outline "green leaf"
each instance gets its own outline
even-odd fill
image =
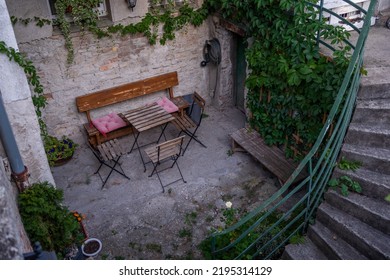
[[[338,179],[332,178],[334,179],[329,180],[328,185],[333,188],[336,188],[339,184],[339,183]]]
[[[348,196],[349,192],[348,190],[348,186],[344,184],[341,184],[341,192],[343,196]]]

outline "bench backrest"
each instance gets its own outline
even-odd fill
[[[126,84],[84,95],[76,97],[76,105],[79,112],[85,112],[89,122],[91,119],[89,111],[95,109],[103,107],[124,101],[159,91],[168,90],[170,98],[173,98],[173,87],[178,85],[178,76],[176,71],[160,75]]]

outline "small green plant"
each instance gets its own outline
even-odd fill
[[[289,241],[290,244],[303,244],[305,240],[304,238],[305,237],[299,234],[296,234],[292,236]]]
[[[229,226],[233,224],[238,221],[239,217],[238,218],[239,210],[232,207],[232,203],[229,201],[227,201],[225,205],[226,205],[226,207],[223,211],[222,214],[221,221],[225,223],[225,226]]]
[[[362,193],[362,189],[359,183],[353,180],[348,176],[344,175],[339,178],[335,178],[331,179],[328,183],[329,186],[335,189],[340,188],[341,194],[344,196],[348,196],[350,190],[358,193]]]
[[[338,168],[342,170],[350,170],[355,172],[358,169],[362,166],[362,163],[358,161],[353,160],[349,160],[344,157],[342,157],[340,161],[337,165]]]
[[[205,220],[207,223],[211,223],[214,219],[214,216],[213,218],[210,214],[209,216],[207,216]]]
[[[192,232],[191,230],[186,228],[182,228],[179,232],[179,237],[183,238],[187,238],[188,236],[188,238],[192,236]]]
[[[62,205],[63,201],[63,191],[55,188],[49,182],[43,182],[34,184],[19,195],[18,200],[19,211],[26,231],[31,242],[39,241],[43,249],[47,251],[56,251],[58,258],[62,258],[66,250],[73,245],[80,245],[84,237],[81,230],[80,225],[72,212]]]
[[[191,226],[191,225],[196,223],[197,213],[195,212],[190,212],[192,213],[187,213],[185,217],[185,223],[190,226]]]
[[[386,201],[389,202],[390,202],[390,194],[388,194],[385,198]]]
[[[162,253],[162,248],[160,244],[152,243],[148,243],[147,245],[146,243],[146,248],[149,250],[154,251],[158,253]]]

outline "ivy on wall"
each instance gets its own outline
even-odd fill
[[[27,79],[29,83],[32,87],[34,92],[32,99],[35,110],[37,116],[42,135],[47,135],[47,130],[46,125],[42,118],[42,109],[47,105],[47,101],[43,94],[43,87],[41,83],[35,67],[32,62],[19,52],[13,48],[6,45],[5,41],[0,41],[0,53],[7,56],[9,60],[13,61],[19,65],[24,71],[26,75]]]
[[[317,138],[341,84],[349,62],[348,53],[351,47],[342,45],[343,40],[347,39],[350,35],[341,27],[332,26],[318,20],[318,12],[314,7],[307,5],[308,1],[298,0],[208,0],[210,10],[219,13],[225,18],[245,25],[248,36],[252,40],[246,51],[247,64],[250,70],[246,83],[248,90],[247,105],[251,113],[250,118],[250,125],[259,132],[267,144],[284,147],[288,157],[300,158],[308,151]],[[318,34],[338,47],[331,58],[321,55],[319,46],[316,40]],[[317,0],[311,0],[309,1],[316,4]]]
[[[72,41],[70,36],[72,24],[79,27],[82,30],[87,30],[95,34],[98,38],[109,37],[116,33],[122,36],[130,34],[143,34],[148,40],[151,45],[155,45],[158,41],[162,46],[169,40],[175,39],[175,32],[181,29],[189,23],[196,27],[201,25],[208,15],[208,10],[205,5],[196,10],[186,2],[178,8],[174,5],[174,1],[169,0],[165,5],[157,5],[165,2],[164,0],[153,0],[152,3],[151,11],[144,16],[140,22],[127,24],[128,25],[118,24],[103,28],[98,27],[98,17],[94,9],[102,0],[56,0],[55,5],[57,14],[57,18],[53,21],[43,18],[36,17],[32,18],[19,18],[11,15],[11,20],[14,25],[18,22],[26,25],[30,23],[34,23],[40,27],[49,24],[57,25],[65,39],[65,46],[67,50],[67,62],[69,66],[74,60],[74,50]],[[158,31],[161,24],[163,32],[160,38],[158,36]]]

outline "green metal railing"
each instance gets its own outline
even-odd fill
[[[261,205],[247,215],[234,225],[222,231],[214,233],[211,237],[211,250],[214,258],[224,258],[228,256],[235,259],[252,258],[270,259],[280,252],[293,236],[305,232],[318,207],[322,200],[332,173],[346,133],[350,122],[356,99],[361,75],[365,42],[367,38],[376,1],[372,0],[367,11],[347,0],[343,1],[357,8],[365,15],[362,30],[357,29],[345,19],[323,7],[323,0],[317,4],[307,3],[316,7],[320,13],[319,21],[325,12],[336,16],[350,26],[360,34],[355,46],[350,42],[346,42],[354,50],[342,84],[339,90],[333,106],[317,140],[310,151],[300,163],[287,182],[275,193]],[[308,176],[296,186],[292,185],[295,180],[304,170],[308,171]],[[335,50],[318,37],[317,42],[328,48]],[[269,221],[277,212],[279,216],[270,226]],[[300,197],[297,202],[296,196]]]

